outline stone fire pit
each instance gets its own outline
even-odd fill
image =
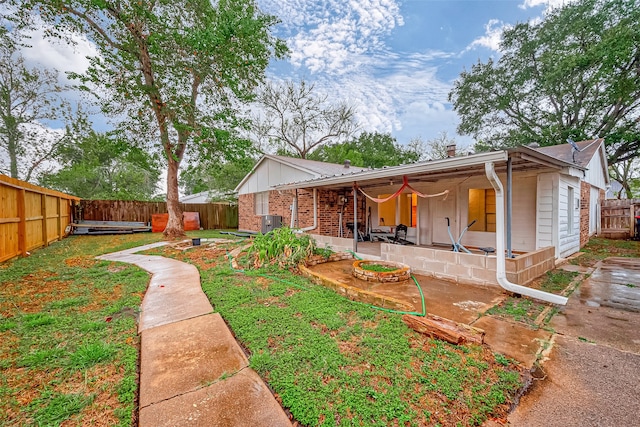
[[[409,266],[399,263],[387,261],[361,260],[358,260],[353,263],[353,268],[352,275],[359,279],[371,282],[378,282],[382,283],[399,282],[407,280],[411,277],[411,271]],[[391,270],[387,271],[375,271],[366,267],[368,266],[380,266]]]

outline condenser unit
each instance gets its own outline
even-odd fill
[[[273,230],[282,226],[282,216],[272,215],[266,215],[262,217],[262,222],[261,233],[265,234]]]

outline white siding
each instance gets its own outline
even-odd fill
[[[305,172],[275,161],[271,159],[265,159],[239,189],[238,193],[241,194],[255,193],[265,191],[276,185],[301,181],[310,179],[315,177],[311,173]]]
[[[558,257],[566,257],[580,250],[579,218],[580,208],[579,196],[580,194],[580,183],[578,179],[566,176],[561,176],[559,182],[558,215]],[[570,192],[573,196],[573,200],[570,203],[569,198]],[[569,191],[570,186],[574,191]]]
[[[536,250],[548,246],[556,246],[557,238],[557,217],[556,210],[558,195],[558,174],[540,174],[537,178],[537,193],[536,216]]]
[[[585,173],[584,181],[600,189],[606,189],[607,185],[606,176],[606,168],[604,164],[600,150],[598,150],[590,161],[587,166],[587,170]]]

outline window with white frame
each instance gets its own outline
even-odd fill
[[[269,191],[262,192],[255,193],[255,215],[269,215]]]

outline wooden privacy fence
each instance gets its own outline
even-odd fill
[[[151,202],[108,200],[82,200],[79,205],[76,217],[83,220],[102,221],[130,221],[151,223],[152,214],[167,213],[166,202]],[[182,212],[199,212],[201,227],[208,230],[219,229],[238,229],[238,206],[225,203],[187,204],[181,203]]]
[[[608,200],[603,200],[601,206],[601,229],[602,237],[614,239],[626,239],[634,236],[636,220],[635,216],[640,214],[640,199],[612,199]]]
[[[43,188],[0,174],[0,262],[4,261],[19,255],[25,256],[30,250],[48,245],[52,241],[58,240],[64,237],[66,227],[71,221],[72,205],[80,201],[77,197],[56,191]]]

